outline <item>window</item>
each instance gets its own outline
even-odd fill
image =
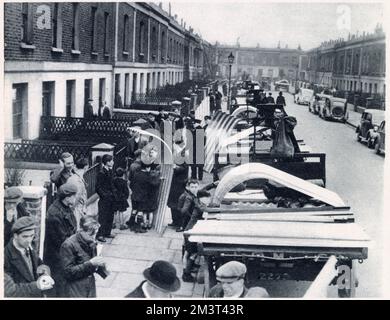
[[[27,109],[27,88],[28,88],[27,84],[14,84],[12,88],[13,92],[12,107],[12,117],[13,137],[14,139],[23,138],[24,123],[27,123],[27,121],[24,121],[24,116]]]
[[[100,78],[99,81],[99,110],[101,109],[105,100],[106,86],[106,79],[104,78]]]
[[[78,3],[74,3],[73,6],[73,18],[72,37],[72,49],[76,51],[79,51],[79,5]]]
[[[158,45],[158,43],[156,27],[153,26],[151,36],[151,42],[153,46],[152,55],[152,61],[155,61],[156,59],[157,52],[155,52],[159,49],[156,49]]]
[[[86,104],[90,98],[91,100],[92,98],[92,79],[85,79],[84,82],[84,98]]]
[[[53,33],[52,36],[53,40],[52,47],[57,48],[62,48],[62,3],[54,3],[54,8],[52,18]]]
[[[124,105],[128,105],[129,101],[129,73],[126,73],[125,76],[125,81],[124,86],[125,84],[124,93]]]
[[[96,53],[97,51],[97,7],[91,7],[91,22],[92,28],[91,41],[92,41],[91,45],[91,49],[93,53]]]
[[[49,81],[47,82],[43,82],[42,85],[42,115],[45,116],[51,116],[53,115],[54,107],[54,98],[55,82],[53,81]]]
[[[128,15],[124,15],[123,30],[123,52],[128,52],[129,50],[129,17]]]
[[[140,22],[139,35],[139,53],[142,57],[144,54],[144,38],[145,26],[144,22]]]
[[[105,55],[108,55],[109,53],[109,13],[105,12],[104,15],[104,51]]]
[[[28,45],[32,45],[33,41],[33,11],[32,4],[26,3],[22,3],[22,20],[21,37],[21,41],[26,44]]]
[[[74,115],[75,95],[75,80],[67,80],[66,83],[66,117],[72,117],[72,115]]]
[[[165,58],[166,50],[166,38],[164,30],[161,35],[161,62],[164,62]]]

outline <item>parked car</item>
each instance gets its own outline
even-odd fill
[[[365,109],[361,117],[360,123],[356,129],[357,137],[357,142],[366,141],[369,147],[372,148],[376,145],[374,143],[376,134],[380,126],[385,119],[385,111],[381,110],[373,109]]]
[[[334,97],[330,95],[322,94],[317,94],[321,99],[319,105],[318,115],[322,118],[326,120],[332,120],[341,121],[345,123],[348,118],[347,103],[346,99]]]
[[[385,120],[383,120],[378,128],[375,125],[370,134],[370,139],[368,143],[369,147],[373,146],[377,154],[385,153]]]
[[[288,81],[289,80],[282,79],[284,80],[276,81],[275,84],[275,91],[279,91],[281,89],[286,89],[288,91],[290,85]]]
[[[310,89],[300,88],[297,94],[295,95],[294,96],[294,102],[298,104],[310,105],[311,102],[314,94],[314,91]]]

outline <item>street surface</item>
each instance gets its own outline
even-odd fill
[[[384,157],[376,155],[374,151],[362,143],[357,143],[354,127],[336,122],[326,121],[309,112],[307,106],[294,104],[292,94],[284,93],[287,105],[286,112],[297,119],[297,125],[294,131],[297,139],[303,139],[307,145],[311,147],[312,151],[326,153],[326,166],[327,188],[336,192],[352,210],[355,215],[356,222],[363,228],[373,241],[372,246],[368,251],[368,259],[357,266],[357,272],[359,283],[356,293],[356,297],[376,297],[380,295],[381,289],[381,267],[383,263],[383,232],[382,228],[383,218]],[[276,91],[273,95],[277,95]]]

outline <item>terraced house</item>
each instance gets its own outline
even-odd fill
[[[204,41],[169,12],[164,11],[161,4],[125,2],[118,3],[90,2],[66,3],[6,3],[4,17],[5,51],[5,140],[10,141],[21,139],[34,139],[38,137],[41,116],[70,117],[83,117],[86,104],[91,99],[95,115],[99,113],[99,109],[105,104],[112,109],[120,103],[123,107],[132,108],[132,100],[167,84],[173,85],[186,80],[199,78],[205,75],[204,64],[204,54],[211,46]]]

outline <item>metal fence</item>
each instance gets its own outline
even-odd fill
[[[57,117],[47,116],[41,116],[40,139],[61,140],[83,141],[98,142],[114,143],[127,137],[126,129],[132,125],[132,121],[125,119],[96,119],[74,118]]]
[[[4,159],[7,161],[18,161],[46,163],[57,163],[60,155],[65,152],[71,153],[75,159],[82,157],[89,159],[90,147],[94,144],[81,144],[67,143],[65,142],[59,143],[55,141],[42,141],[24,140],[21,142],[4,142]]]
[[[97,163],[91,167],[85,172],[84,176],[83,176],[86,183],[87,195],[88,198],[95,194],[96,190],[97,175],[100,170],[101,166],[101,163]]]

